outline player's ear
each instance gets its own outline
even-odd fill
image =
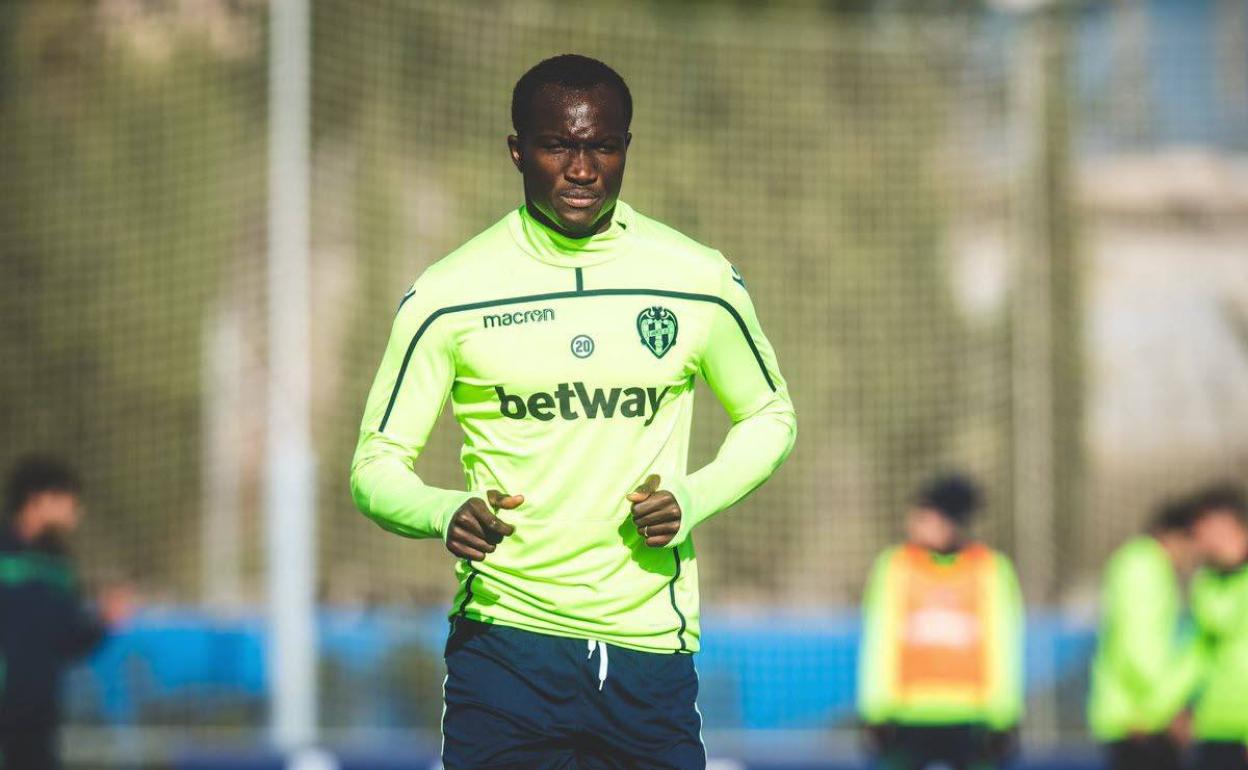
[[[632,136],[631,132],[625,132],[625,147],[627,148],[631,143]]]
[[[509,150],[513,163],[518,171],[523,171],[523,156],[520,138],[516,135],[510,135],[506,138]]]

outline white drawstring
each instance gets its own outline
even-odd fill
[[[593,654],[596,649],[600,652],[599,668],[598,673],[599,685],[598,689],[602,691],[604,685],[608,675],[608,659],[607,644],[590,639],[587,642],[588,653],[587,659],[592,658]]]

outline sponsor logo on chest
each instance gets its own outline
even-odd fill
[[[555,320],[555,311],[551,308],[539,308],[533,309],[482,315],[483,328],[493,328],[532,323],[537,323]]]
[[[559,418],[566,420],[587,419],[642,418],[647,426],[651,424],[661,404],[672,387],[631,387],[595,388],[591,390],[582,382],[560,383],[552,392],[538,391],[526,397],[507,393],[503,386],[495,386],[500,412],[504,417],[519,420],[531,416],[543,422]]]

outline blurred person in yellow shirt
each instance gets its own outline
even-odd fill
[[[1192,580],[1191,607],[1198,634],[1197,648],[1204,670],[1203,683],[1194,705],[1192,731],[1196,744],[1196,770],[1248,770],[1248,502],[1242,489],[1234,484],[1209,488],[1194,497],[1195,516],[1192,531],[1205,563]]]
[[[1191,695],[1199,674],[1198,659],[1189,640],[1182,639],[1184,607],[1182,581],[1197,566],[1198,554],[1192,534],[1194,510],[1189,500],[1169,502],[1156,515],[1147,532],[1131,539],[1114,551],[1104,572],[1100,626],[1096,653],[1092,665],[1088,717],[1092,735],[1107,748],[1109,770],[1176,770],[1182,766],[1183,710]]]
[[[882,767],[891,770],[919,770],[942,762],[957,770],[981,770],[997,767],[1014,752],[1016,730],[1023,713],[1022,652],[1025,620],[1021,592],[1009,558],[969,537],[968,526],[981,501],[981,493],[970,479],[958,474],[935,479],[922,489],[908,515],[906,543],[885,550],[875,561],[864,596],[864,625],[859,664],[858,710]]]

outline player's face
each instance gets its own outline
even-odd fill
[[[32,524],[32,535],[41,536],[67,537],[77,529],[81,514],[80,502],[78,496],[70,492],[48,491],[33,496],[27,504],[23,514]]]
[[[1209,564],[1220,569],[1231,569],[1239,566],[1248,556],[1248,531],[1232,511],[1210,511],[1199,517],[1193,528],[1193,535],[1200,553]]]
[[[949,518],[930,508],[917,507],[910,511],[907,521],[907,538],[910,543],[926,549],[941,552],[950,551],[957,545],[960,538],[960,529]]]
[[[521,136],[509,136],[508,141],[513,161],[523,176],[526,201],[530,214],[570,236],[583,237],[605,229],[621,189],[627,147],[631,138],[628,132],[622,103],[615,91],[602,86],[587,90],[577,90],[555,87],[544,87],[534,95],[529,125]]]

